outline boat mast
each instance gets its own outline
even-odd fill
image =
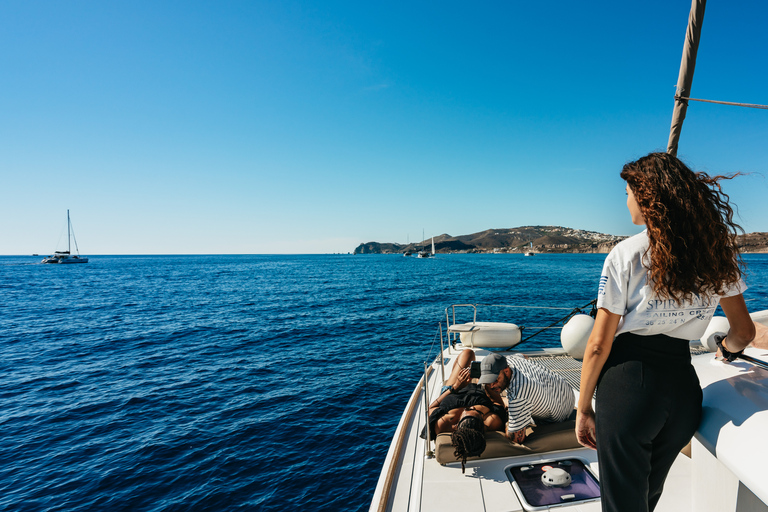
[[[68,254],[72,255],[71,254],[71,237],[70,233],[71,229],[71,224],[70,219],[69,208],[67,211],[67,217],[68,237]]]
[[[688,100],[690,96],[697,54],[706,5],[706,0],[692,0],[691,7],[676,91],[674,107],[667,152],[673,156],[677,156],[678,144],[683,123],[687,112]]]

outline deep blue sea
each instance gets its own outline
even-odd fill
[[[442,255],[430,260],[388,255],[254,256],[93,256],[86,265],[41,265],[36,257],[0,257],[0,511],[84,511],[367,510],[391,437],[426,360],[432,360],[439,345],[438,328],[445,307],[453,303],[473,303],[570,307],[582,306],[594,298],[604,255],[538,255],[530,259],[517,255]],[[565,315],[569,311],[480,308],[484,320],[510,321],[527,326],[527,335]],[[747,299],[751,310],[768,309],[768,255],[746,255],[749,268]],[[547,331],[528,342],[536,346],[559,346],[558,331]]]

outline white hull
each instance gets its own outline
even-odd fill
[[[72,257],[61,258],[53,257],[49,257],[44,259],[41,263],[52,264],[69,264],[88,263],[88,258],[84,257],[72,256]]]

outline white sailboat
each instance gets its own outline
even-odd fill
[[[71,224],[69,209],[67,211],[68,247],[66,251],[55,251],[54,254],[43,259],[41,263],[50,264],[66,264],[87,263],[89,258],[80,256],[77,244]],[[76,254],[71,254],[71,243],[74,238],[75,242]]]
[[[532,242],[531,241],[529,250],[524,253],[525,256],[534,256],[535,254],[535,252],[533,252]]]
[[[511,347],[520,342],[520,332],[516,325],[477,321],[477,304],[449,305],[440,329],[440,351],[431,363],[425,363],[423,376],[411,395],[388,450],[370,507],[371,511],[443,512],[447,510],[479,510],[489,512],[517,512],[537,510],[601,511],[599,496],[580,492],[601,475],[596,452],[580,446],[575,437],[573,420],[539,427],[519,446],[497,432],[486,432],[486,448],[481,456],[467,459],[466,474],[454,455],[449,434],[439,434],[436,439],[421,438],[420,434],[427,423],[427,406],[440,396],[442,386],[462,350],[474,350],[478,360],[490,353],[511,354],[510,350],[499,350],[500,345]],[[715,316],[702,340],[691,341],[692,363],[703,389],[703,418],[689,448],[678,454],[655,512],[768,512],[768,480],[765,476],[764,460],[768,460],[768,447],[763,441],[768,429],[768,349],[748,347],[741,358],[728,365],[714,359],[713,337],[728,332],[727,319]],[[705,0],[693,0],[677,91],[668,152],[675,155],[687,103],[694,100],[689,95],[704,10]],[[567,355],[574,350],[565,343],[563,349],[513,350],[525,353],[532,361],[559,373],[570,383],[578,396],[581,362]],[[548,468],[581,467],[584,485],[577,491],[569,482],[558,490],[542,479]],[[456,323],[456,309],[474,308],[470,323]],[[768,326],[768,310],[750,314],[757,325]],[[546,503],[531,504],[532,497],[551,495],[554,499]],[[519,476],[526,471],[536,475],[536,481]],[[455,339],[444,338],[444,331]]]
[[[432,237],[431,242],[431,253],[429,252],[424,248],[417,254],[418,259],[419,258],[427,258],[434,257],[435,254],[434,237]]]

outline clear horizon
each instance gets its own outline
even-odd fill
[[[370,241],[397,243],[443,234],[469,234],[498,226],[553,225],[627,236],[641,231],[630,222],[619,172],[625,162],[666,148],[690,0],[653,0],[635,5],[612,2],[539,4],[430,2],[424,4],[290,1],[174,2],[63,2],[0,3],[0,62],[3,67],[0,130],[0,169],[2,185],[0,255],[51,254],[66,234],[66,212],[69,208],[82,255],[311,254],[347,253]],[[742,172],[746,175],[724,183],[746,232],[768,232],[768,114],[763,110],[690,102],[678,154],[691,168],[714,174]],[[708,3],[691,96],[722,101],[768,104],[768,67],[758,65],[768,46],[761,24],[768,15],[768,2],[748,0],[738,6]]]
[[[131,253],[119,254],[115,253],[95,254],[81,254],[84,256],[154,256],[262,256],[272,255],[276,256],[307,255],[343,255],[352,254],[356,248],[363,244],[374,243],[386,244],[390,243],[404,246],[429,242],[430,236],[424,240],[420,240],[408,242],[389,242],[372,240],[360,243],[350,250],[326,253],[214,253]],[[31,254],[0,254],[0,257],[43,257],[48,255],[48,253],[36,253]],[[444,235],[455,237],[466,236],[482,232],[487,230],[483,230],[474,233],[456,234],[456,235],[444,233],[435,236],[435,238]],[[759,234],[764,234],[768,235],[768,232],[745,232],[744,235]],[[595,232],[594,230],[584,229],[583,231],[592,232],[605,235],[612,235],[610,233]],[[510,228],[487,228],[490,229],[514,229],[527,226],[517,226]],[[762,252],[742,252],[742,254],[762,254]],[[568,229],[574,229],[567,226],[552,226]],[[628,235],[613,235],[614,236],[630,236]],[[550,254],[562,254],[554,252]],[[542,225],[533,225],[533,227]]]

